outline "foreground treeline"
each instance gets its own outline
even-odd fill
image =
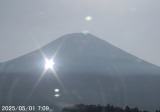
[[[119,107],[115,107],[111,105],[108,104],[107,106],[94,105],[90,105],[78,104],[79,105],[70,106],[63,108],[62,112],[150,112],[145,110],[144,111],[140,111],[137,107],[135,108],[131,108],[127,106],[126,105],[126,109],[125,107],[124,109]],[[160,110],[155,111],[158,112],[160,112]]]

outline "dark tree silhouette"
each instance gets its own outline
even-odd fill
[[[150,112],[145,110],[144,111],[140,111],[137,107],[133,108],[131,108],[128,106],[127,106],[123,109],[119,107],[114,107],[113,105],[109,105],[109,104],[105,106],[95,105],[91,105],[77,104],[79,105],[70,106],[63,108],[62,112]],[[160,110],[156,110],[156,112],[160,112]]]

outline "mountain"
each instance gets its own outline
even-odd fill
[[[138,107],[141,109],[147,109],[149,110],[160,109],[160,68],[134,56],[110,44],[105,41],[98,38],[91,34],[74,33],[65,35],[52,42],[37,50],[17,58],[0,64],[0,105],[47,105],[52,107],[53,109],[55,105],[61,107],[72,104],[84,103],[85,104],[99,104],[103,105],[110,104],[117,106],[125,107],[127,105],[133,107]],[[53,59],[55,64],[53,66],[53,70],[45,70],[45,59]],[[57,92],[60,96],[54,97]],[[53,91],[58,88],[60,92]]]

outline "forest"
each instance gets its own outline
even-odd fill
[[[64,108],[63,108],[62,112],[149,112],[151,111],[143,110],[139,110],[136,106],[135,108],[131,108],[128,106],[124,107],[126,108],[116,107],[112,105],[109,105],[109,104],[105,106],[97,105],[88,105],[82,104],[78,104],[73,106],[68,106]],[[160,112],[160,110],[156,110],[155,112]]]

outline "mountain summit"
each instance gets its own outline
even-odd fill
[[[90,104],[111,104],[123,107],[127,105],[132,106],[136,106],[143,109],[150,109],[148,110],[156,109],[160,107],[160,92],[159,88],[160,76],[160,68],[134,56],[110,44],[105,41],[98,38],[93,35],[89,34],[77,33],[65,35],[35,51],[10,61],[6,62],[0,64],[0,101],[2,105],[20,105],[24,104],[33,105],[65,105],[81,103]],[[53,59],[54,63],[53,70],[45,70],[45,59]],[[57,93],[53,90],[57,88],[61,91]],[[54,95],[58,94],[58,97]]]

